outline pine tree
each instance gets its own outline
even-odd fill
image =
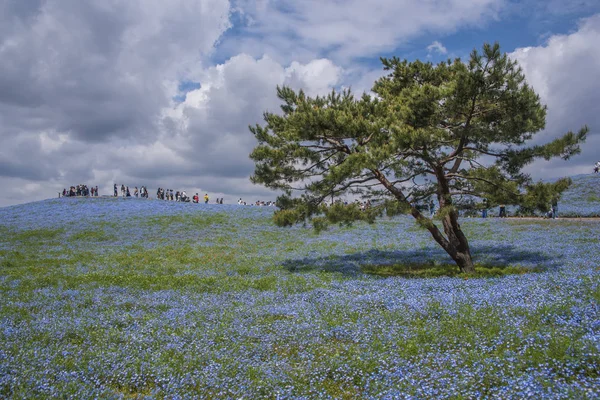
[[[527,145],[537,132],[545,128],[546,107],[541,104],[539,97],[526,82],[521,69],[496,45],[484,44],[483,52],[473,51],[467,64],[458,59],[437,64],[382,58],[383,67],[389,73],[374,83],[374,96],[365,94],[357,100],[349,89],[311,98],[301,90],[296,92],[288,87],[277,87],[277,95],[282,102],[281,113],[264,112],[265,124],[249,127],[259,143],[250,156],[255,163],[255,172],[251,182],[284,192],[276,201],[280,209],[275,214],[275,222],[281,226],[310,221],[317,230],[333,223],[348,224],[358,220],[373,222],[383,214],[409,213],[451,257],[463,272],[474,272],[474,267],[468,241],[460,227],[456,201],[460,198],[486,199],[488,204],[514,204],[529,209],[541,209],[568,187],[569,179],[562,179],[555,183],[533,183],[530,177],[521,170],[536,159],[569,158],[579,152],[588,130],[585,126],[576,133],[570,132],[544,145]],[[346,194],[380,201],[363,211],[355,204],[325,206],[326,201]],[[433,197],[438,198],[440,227],[420,211],[417,204]]]

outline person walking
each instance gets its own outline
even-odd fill
[[[204,200],[205,204],[208,204],[209,200],[209,197],[207,193],[204,195]]]

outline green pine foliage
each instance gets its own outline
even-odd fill
[[[326,96],[309,97],[301,90],[297,92],[288,87],[277,87],[277,93],[282,102],[281,113],[264,112],[264,124],[249,127],[259,143],[249,157],[256,163],[251,182],[284,192],[278,199],[279,210],[274,221],[281,226],[311,222],[318,231],[333,223],[346,224],[359,220],[371,222],[384,213],[410,213],[450,255],[463,271],[473,271],[468,242],[460,228],[456,206],[466,198],[476,202],[485,199],[488,206],[503,204],[519,205],[524,209],[545,211],[552,199],[557,199],[569,184],[568,179],[553,183],[535,183],[521,170],[536,159],[569,158],[579,153],[588,130],[585,126],[575,133],[571,132],[544,145],[527,145],[537,132],[545,128],[546,109],[535,92],[526,82],[521,69],[496,45],[484,44],[482,52],[473,51],[468,62],[457,59],[438,64],[381,58],[384,68],[389,73],[374,83],[372,96],[365,94],[357,99],[350,90],[333,91]],[[323,203],[346,194],[372,201],[375,205],[362,212],[355,204],[326,207]],[[443,232],[416,206],[435,197],[439,206]]]

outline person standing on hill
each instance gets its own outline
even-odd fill
[[[594,173],[599,173],[600,169],[600,161],[599,161],[595,164],[594,169]]]
[[[117,197],[118,196],[118,192],[117,185],[115,182],[114,187],[114,197]]]
[[[551,211],[552,213],[552,217],[553,219],[557,219],[558,217],[558,199],[555,197],[552,201]]]
[[[204,200],[205,204],[208,204],[209,200],[209,197],[207,193],[204,195]]]
[[[499,212],[499,217],[501,218],[505,218],[506,216],[506,209],[505,205],[500,205]]]

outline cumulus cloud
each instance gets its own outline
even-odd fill
[[[432,53],[436,53],[444,55],[448,53],[447,49],[443,46],[441,42],[437,41],[433,41],[427,48],[428,54],[431,55]]]
[[[50,182],[64,182],[68,170],[76,168],[76,159],[80,156],[86,160],[85,166],[77,175],[79,181],[90,176],[92,168],[106,169],[99,152],[107,150],[101,144],[110,142],[113,152],[117,141],[152,143],[158,135],[161,110],[170,105],[178,82],[202,69],[201,60],[213,51],[215,43],[229,26],[230,3],[226,0],[179,0],[167,2],[159,0],[30,0],[24,1],[0,0],[0,161],[0,178],[21,178]],[[78,152],[74,156],[71,151],[75,146]]]
[[[567,164],[561,161],[539,162],[529,168],[533,175],[541,177],[550,177],[590,172],[591,167],[598,157],[598,150],[600,146],[600,115],[597,110],[600,103],[600,36],[600,14],[582,20],[577,31],[570,34],[551,36],[545,45],[536,47],[518,48],[509,56],[518,61],[524,72],[528,81],[540,96],[543,103],[548,106],[546,129],[539,136],[539,140],[545,142],[561,135],[570,130],[577,130],[586,123],[591,130],[581,155],[577,156]]]
[[[13,130],[49,128],[68,133],[75,138],[91,141],[101,141],[113,136],[135,136],[138,141],[141,135],[152,133],[154,115],[171,100],[163,87],[170,81],[176,81],[194,68],[200,54],[210,52],[215,42],[228,26],[229,4],[226,0],[164,2],[159,0],[105,1],[54,0],[18,2],[4,0],[2,4],[3,27],[0,57],[3,61],[0,65],[0,113],[11,116],[6,129]]]
[[[412,38],[425,33],[449,33],[465,27],[480,26],[486,22],[495,19],[500,11],[506,6],[506,0],[431,0],[426,2],[418,0],[381,0],[374,2],[359,0],[335,1],[311,0],[235,0],[236,7],[248,22],[245,32],[252,35],[254,39],[247,38],[242,45],[246,49],[249,41],[258,41],[276,47],[281,57],[289,57],[295,55],[304,55],[317,56],[325,54],[337,63],[356,57],[376,55],[394,48]],[[235,50],[238,37],[231,38],[229,45]]]
[[[70,183],[83,182],[100,185],[101,193],[109,193],[114,182],[138,186],[184,188],[189,192],[210,192],[212,197],[224,197],[226,202],[233,202],[239,197],[273,199],[275,195],[269,190],[251,185],[248,178],[254,167],[248,155],[256,143],[248,128],[248,124],[261,123],[264,110],[278,112],[280,103],[276,96],[276,85],[284,85],[304,90],[311,96],[328,93],[343,77],[343,70],[326,59],[317,59],[305,64],[294,62],[285,67],[267,56],[257,59],[245,54],[240,54],[221,64],[198,71],[196,77],[201,83],[200,88],[187,92],[185,100],[179,104],[163,108],[158,116],[152,141],[134,141],[129,137],[115,137],[109,140],[91,143],[80,140],[69,140],[68,135],[53,133],[19,135],[17,140],[10,140],[12,153],[21,155],[30,150],[42,162],[20,157],[21,162],[0,163],[0,173],[10,185],[19,184],[4,200],[9,203],[20,197],[24,189],[22,178],[38,181],[34,188],[44,199],[57,188],[40,190],[64,182]]]
[[[245,179],[242,190],[249,186],[248,177],[253,170],[253,165],[248,155],[257,142],[247,128],[249,124],[262,123],[262,115],[265,110],[277,112],[280,105],[275,89],[277,85],[285,85],[297,89],[302,88],[311,96],[327,93],[338,83],[343,73],[342,69],[325,59],[314,60],[306,64],[294,62],[286,68],[267,56],[257,59],[245,54],[241,54],[220,65],[209,68],[202,74],[202,87],[188,93],[185,101],[164,115],[164,143],[193,167],[191,171],[193,178],[204,182],[216,178],[212,189],[235,194],[240,179]],[[228,180],[234,178],[235,184]]]

